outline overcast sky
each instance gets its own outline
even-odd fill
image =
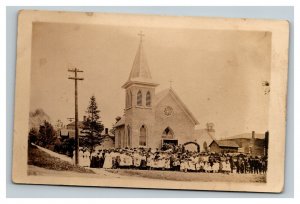
[[[118,27],[70,24],[35,23],[33,27],[32,61],[31,96],[31,111],[41,107],[51,118],[52,122],[61,119],[66,125],[68,117],[74,117],[74,81],[67,78],[71,75],[67,70],[75,66],[84,71],[80,76],[84,77],[84,81],[79,81],[79,118],[82,119],[89,102],[89,96],[95,95],[99,108],[102,122],[110,128],[116,116],[122,116],[125,103],[125,91],[121,87],[128,78],[139,43],[138,33],[142,30],[145,34],[144,47],[152,78],[161,85],[157,87],[156,92],[169,87],[169,80],[173,81],[172,87],[181,99],[195,116],[200,124],[196,129],[203,128],[208,121],[215,124],[216,134],[218,138],[254,131],[264,133],[268,128],[268,111],[269,95],[265,95],[265,88],[261,82],[270,80],[270,62],[271,34],[263,32],[221,31],[131,27]]]

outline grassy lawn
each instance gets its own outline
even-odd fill
[[[81,173],[89,173],[94,174],[94,173],[91,169],[86,169],[83,167],[73,165],[65,161],[63,161],[58,158],[52,156],[47,153],[46,153],[39,149],[35,146],[29,145],[28,150],[28,165],[32,165],[47,169],[59,171],[71,171]]]

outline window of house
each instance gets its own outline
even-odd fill
[[[139,144],[141,146],[146,146],[146,129],[144,125],[142,125],[140,129]]]
[[[137,94],[137,104],[138,106],[142,106],[142,92],[139,90]]]

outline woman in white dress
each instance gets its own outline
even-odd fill
[[[170,158],[168,157],[166,157],[165,162],[164,169],[166,170],[170,170]]]
[[[214,173],[218,173],[219,171],[220,165],[218,161],[215,161],[213,165],[213,171]]]
[[[103,168],[106,169],[111,169],[112,167],[112,157],[110,153],[111,152],[106,152],[104,158],[104,163]]]
[[[207,173],[211,172],[212,169],[210,163],[209,162],[205,162],[204,167],[204,171]]]
[[[83,149],[79,150],[78,158],[78,162],[80,166],[83,166],[84,164],[83,159],[84,161],[84,157],[83,154],[84,154],[82,150]]]
[[[188,161],[185,159],[183,159],[180,164],[180,171],[187,172],[188,165]]]
[[[228,160],[227,159],[225,163],[225,161],[221,164],[223,164],[223,172],[228,174],[232,171],[231,170],[230,164]]]
[[[84,151],[82,154],[82,163],[81,161],[82,166],[85,166],[83,167],[89,166],[89,152],[88,151]]]

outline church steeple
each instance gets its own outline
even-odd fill
[[[144,35],[142,32],[138,34],[140,37],[140,41],[137,52],[135,56],[132,68],[128,79],[126,83],[121,87],[126,88],[130,85],[135,83],[140,84],[145,84],[155,86],[159,85],[153,82],[150,71],[148,65],[146,57],[143,46],[143,39]]]

